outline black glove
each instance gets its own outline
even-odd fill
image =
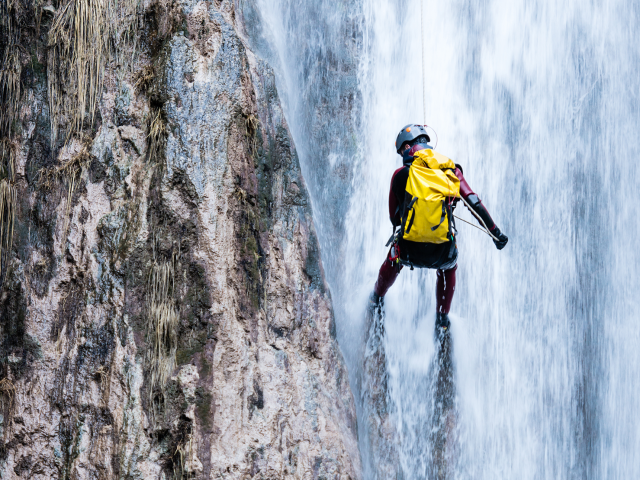
[[[508,237],[500,231],[500,229],[496,226],[494,230],[491,231],[492,235],[498,239],[498,240],[493,239],[493,241],[496,246],[497,250],[502,250],[506,245],[508,241]]]

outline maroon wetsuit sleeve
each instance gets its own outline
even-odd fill
[[[466,181],[460,168],[456,168],[454,172],[460,181],[460,194],[464,199],[479,216],[490,230],[494,230],[496,226],[488,211],[478,196],[475,194]]]
[[[397,197],[394,192],[393,189],[394,180],[396,176],[404,167],[399,167],[394,173],[392,177],[391,182],[389,194],[389,212],[390,220],[394,227],[400,226],[401,222],[401,217],[400,206]]]

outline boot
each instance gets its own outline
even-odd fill
[[[450,321],[447,313],[437,312],[436,317],[436,333],[447,333],[450,327]]]
[[[377,295],[374,290],[370,295],[369,300],[369,308],[372,309],[380,309],[383,307],[384,303],[384,297]]]
[[[366,328],[368,332],[373,324],[374,330],[377,334],[383,334],[383,317],[384,297],[377,295],[375,291],[370,294],[367,310],[367,315]]]

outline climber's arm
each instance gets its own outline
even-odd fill
[[[497,248],[500,249],[504,248],[508,240],[507,236],[502,233],[496,225],[480,198],[475,194],[466,181],[464,177],[460,166],[456,165],[456,169],[454,172],[460,181],[460,195],[465,200],[467,205],[480,217],[493,236],[498,238],[498,242],[494,239]]]
[[[398,227],[401,223],[402,211],[402,207],[401,202],[398,198],[397,194],[393,191],[398,189],[396,184],[396,189],[394,189],[394,181],[397,183],[398,178],[396,178],[397,174],[405,167],[401,167],[395,171],[392,177],[391,182],[389,194],[389,214],[390,220],[394,227]]]
[[[495,222],[494,222],[485,206],[483,204],[480,198],[475,194],[466,181],[461,170],[458,166],[454,172],[460,181],[460,194],[466,202],[484,222],[487,228],[491,231],[496,228]]]

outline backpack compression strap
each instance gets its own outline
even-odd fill
[[[447,212],[445,201],[444,199],[442,202],[442,211],[441,218],[439,224],[436,225],[431,228],[432,231],[434,231],[443,223],[446,216],[446,210]]]
[[[418,197],[414,197],[408,206],[406,210],[407,212],[407,216],[404,220],[403,225],[402,223],[402,228],[403,236],[406,232],[408,234],[410,231],[413,224],[413,222],[415,218],[415,211],[413,215],[414,216],[412,216],[407,229],[405,233],[404,227],[410,211],[415,203],[418,199]]]

